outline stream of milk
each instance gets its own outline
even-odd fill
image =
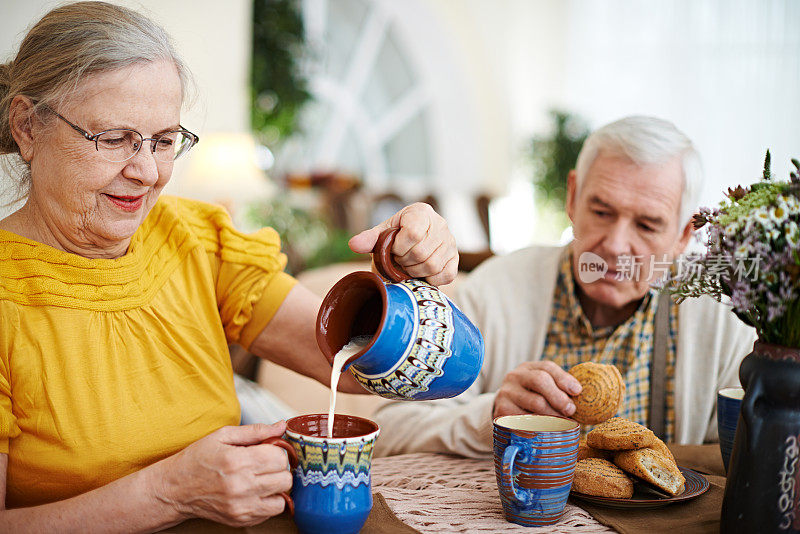
[[[331,379],[330,383],[331,391],[329,403],[328,419],[327,424],[327,436],[329,439],[333,437],[333,432],[335,412],[335,407],[338,382],[340,378],[343,367],[348,359],[365,348],[371,340],[371,336],[360,336],[351,339],[335,356],[332,365]]]

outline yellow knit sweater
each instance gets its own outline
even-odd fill
[[[174,453],[221,426],[239,423],[239,407],[235,394],[227,343],[238,343],[247,347],[268,323],[295,282],[281,270],[286,266],[276,232],[268,228],[249,236],[237,232],[223,209],[203,203],[165,196],[158,201],[133,238],[127,254],[117,259],[87,259],[0,230],[0,453],[8,453],[7,506],[18,507],[60,500],[99,487]]]

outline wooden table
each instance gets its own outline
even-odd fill
[[[564,515],[558,524],[542,528],[525,527],[508,522],[504,519],[496,482],[492,458],[478,459],[467,459],[448,455],[421,453],[373,459],[372,476],[373,491],[382,494],[390,508],[402,522],[423,533],[486,533],[515,532],[532,534],[545,533],[602,533],[615,532],[597,521],[587,512],[568,502]]]
[[[563,518],[555,525],[543,528],[524,527],[505,521],[497,489],[492,458],[470,459],[447,455],[425,453],[393,456],[373,459],[372,476],[373,493],[382,495],[385,505],[378,497],[362,534],[409,534],[413,529],[422,533],[447,533],[474,534],[515,532],[531,534],[550,533],[607,533],[612,532],[656,534],[660,532],[686,534],[718,532],[724,478],[718,476],[724,473],[718,445],[671,446],[679,465],[707,474],[712,486],[709,492],[686,504],[673,505],[654,511],[619,511],[592,507],[577,500],[569,500]],[[288,515],[283,514],[256,526],[238,529],[203,520],[191,520],[166,530],[174,534],[234,534],[297,533],[296,527]]]
[[[507,522],[504,518],[498,493],[492,459],[470,459],[438,454],[412,454],[374,459],[372,471],[373,491],[382,494],[394,514],[404,523],[423,533],[472,533],[523,532],[531,534],[554,533],[632,532],[641,531],[636,521],[644,517],[653,517],[652,528],[647,529],[649,534],[657,532],[676,532],[671,525],[678,523],[680,534],[718,532],[722,490],[724,486],[723,469],[718,444],[697,446],[670,446],[679,465],[707,474],[712,484],[711,491],[691,502],[691,512],[686,504],[676,504],[654,511],[637,512],[594,508],[578,500],[569,499],[563,518],[555,525],[543,528],[524,527]],[[601,521],[592,516],[587,509],[593,511]],[[686,519],[686,514],[698,520]]]

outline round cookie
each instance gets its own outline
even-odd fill
[[[579,395],[572,397],[576,410],[572,418],[583,424],[592,425],[604,422],[617,413],[621,404],[625,388],[622,378],[617,368],[613,365],[585,362],[572,367],[569,371],[581,384],[582,390]]]
[[[577,492],[589,495],[628,499],[632,497],[634,489],[632,480],[618,467],[609,461],[601,458],[587,458],[576,463],[572,489]]]

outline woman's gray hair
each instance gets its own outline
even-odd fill
[[[174,62],[181,81],[183,96],[185,101],[191,82],[191,75],[175,50],[170,38],[163,28],[146,17],[128,8],[100,1],[85,1],[60,6],[50,11],[29,30],[20,45],[17,55],[10,63],[0,64],[0,155],[11,155],[2,159],[8,174],[18,181],[14,202],[27,196],[30,182],[30,171],[28,163],[22,160],[9,123],[9,110],[12,99],[20,94],[26,96],[35,102],[34,113],[39,113],[45,108],[59,109],[61,105],[72,97],[86,78],[92,75],[119,69],[142,63],[150,63],[166,59]]]
[[[585,141],[577,159],[576,168],[577,189],[579,190],[589,169],[600,152],[605,151],[623,155],[637,165],[664,164],[677,157],[681,159],[683,174],[683,184],[679,216],[680,229],[684,227],[696,211],[703,180],[703,171],[699,155],[691,140],[670,122],[659,118],[644,116],[630,116],[608,124],[593,132]]]

